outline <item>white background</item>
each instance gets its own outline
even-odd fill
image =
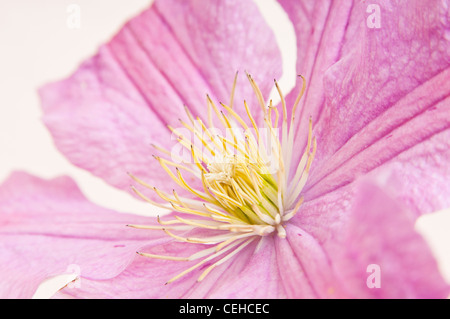
[[[144,214],[150,211],[149,206],[136,200],[126,193],[113,188],[89,173],[73,166],[57,151],[47,130],[41,122],[41,111],[36,89],[47,82],[64,78],[71,74],[81,62],[95,53],[99,45],[109,40],[126,21],[150,5],[151,1],[143,0],[82,0],[76,1],[56,0],[0,1],[0,182],[7,178],[11,171],[24,170],[44,178],[50,178],[61,175],[68,175],[75,179],[86,196],[95,203],[118,211]],[[283,55],[284,76],[279,82],[284,92],[288,92],[295,80],[295,43],[293,30],[285,14],[275,2],[270,0],[259,0],[258,4],[267,21],[273,27]],[[431,245],[441,269],[450,283],[450,241],[450,210],[422,217],[418,221],[417,228]],[[67,23],[70,14],[66,11],[71,3],[80,7],[80,28],[70,29]],[[34,297],[48,297],[55,287],[45,283]],[[56,285],[61,283],[53,280]]]

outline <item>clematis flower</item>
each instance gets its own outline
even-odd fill
[[[297,36],[297,85],[286,97],[274,79],[281,75],[281,58],[273,35],[252,1],[156,1],[151,7],[127,23],[116,36],[67,79],[46,85],[40,91],[46,124],[60,150],[71,161],[118,188],[132,192],[139,198],[172,212],[156,219],[115,212],[90,203],[68,176],[45,181],[24,173],[14,173],[0,188],[1,297],[30,297],[43,279],[67,271],[67,266],[76,265],[80,271],[80,286],[61,290],[56,297],[123,298],[446,298],[449,290],[425,241],[413,229],[417,216],[449,207],[450,111],[450,50],[448,4],[442,1],[374,1],[379,24],[370,24],[368,3],[279,0],[292,22]],[[266,98],[274,85],[280,96],[280,105],[276,106]]]

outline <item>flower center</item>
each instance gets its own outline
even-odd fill
[[[228,260],[253,242],[271,234],[276,234],[282,238],[286,237],[284,224],[298,212],[303,201],[302,191],[307,179],[317,146],[316,139],[312,137],[312,122],[310,118],[307,144],[298,165],[293,165],[291,152],[294,148],[294,115],[300,100],[305,90],[305,81],[302,76],[303,86],[293,106],[289,126],[285,99],[276,81],[275,85],[281,98],[282,111],[281,126],[279,127],[280,115],[276,107],[271,104],[267,107],[259,88],[251,76],[246,74],[258,100],[264,117],[262,127],[258,127],[245,100],[244,104],[248,119],[246,121],[233,110],[233,99],[237,77],[237,73],[233,85],[229,106],[221,103],[221,111],[207,95],[209,129],[199,117],[195,118],[185,107],[189,122],[180,121],[182,127],[176,129],[169,127],[176,136],[183,150],[188,152],[188,158],[155,145],[157,149],[171,158],[154,157],[174,182],[193,196],[181,196],[175,190],[170,194],[149,185],[135,176],[129,174],[136,182],[154,191],[166,204],[155,202],[134,187],[131,188],[138,196],[154,205],[177,212],[172,219],[163,221],[158,217],[159,226],[128,225],[137,228],[161,230],[178,241],[198,244],[208,247],[188,257],[158,255],[147,253],[138,253],[146,257],[181,261],[202,260],[171,279],[167,283],[174,281],[205,264],[210,264],[198,278],[199,282],[214,268]],[[214,128],[213,113],[221,124],[226,133]]]

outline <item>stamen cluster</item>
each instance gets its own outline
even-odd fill
[[[136,182],[154,191],[166,204],[153,201],[136,188],[132,186],[133,191],[143,199],[157,206],[180,213],[170,220],[162,220],[158,217],[159,226],[128,225],[137,228],[161,230],[178,241],[204,245],[208,247],[188,257],[164,256],[147,253],[138,253],[146,257],[179,261],[202,260],[171,279],[167,283],[172,282],[205,264],[210,263],[197,280],[201,281],[212,269],[228,260],[253,242],[271,234],[276,234],[283,239],[287,235],[283,225],[298,212],[303,201],[302,191],[307,179],[317,146],[316,139],[312,137],[312,122],[310,118],[307,145],[297,167],[291,166],[291,151],[294,146],[294,129],[295,113],[299,102],[305,90],[305,81],[303,77],[303,87],[293,107],[289,127],[286,103],[276,80],[275,85],[281,99],[282,112],[281,127],[279,127],[280,115],[276,107],[272,106],[272,100],[267,107],[261,92],[251,75],[246,75],[258,99],[264,119],[263,127],[258,127],[245,100],[244,105],[248,117],[247,122],[233,110],[233,99],[237,77],[236,73],[229,105],[221,103],[221,111],[207,95],[208,115],[208,128],[200,117],[195,118],[185,106],[188,122],[180,120],[183,130],[187,129],[196,140],[192,141],[179,129],[168,126],[189,155],[189,161],[159,146],[153,146],[171,158],[154,157],[173,181],[192,196],[182,196],[174,190],[171,195],[129,174]],[[223,134],[218,133],[213,124],[213,114],[227,133]],[[188,182],[187,175],[199,182],[195,187]],[[196,230],[201,236],[195,236]]]

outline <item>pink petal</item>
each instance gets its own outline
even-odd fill
[[[425,141],[400,154],[392,160],[378,169],[382,169],[391,170],[398,180],[403,181],[400,183],[396,183],[398,197],[407,205],[410,210],[414,211],[418,214],[423,213],[435,212],[450,207],[450,187],[449,183],[450,173],[450,167],[449,163],[450,155],[450,130],[445,131],[434,135]]]
[[[393,4],[388,1],[373,1],[369,3],[337,3],[325,0],[313,2],[278,0],[287,12],[296,30],[298,51],[297,64],[297,72],[305,76],[308,82],[306,94],[302,106],[300,134],[305,135],[308,121],[311,115],[321,137],[319,145],[318,159],[332,154],[365,125],[416,88],[448,68],[450,60],[448,10],[445,3],[440,1],[404,1]],[[379,7],[381,28],[373,28],[368,21],[374,11],[374,7]],[[297,87],[292,94],[292,99],[296,96],[301,81],[298,81]]]
[[[79,270],[82,277],[100,279],[110,278],[121,272],[134,257],[136,249],[149,240],[157,238],[161,232],[153,232],[139,231],[125,226],[129,223],[150,223],[151,219],[137,216],[117,213],[97,206],[87,201],[73,181],[67,177],[61,177],[48,181],[42,180],[24,173],[14,173],[0,188],[0,245],[1,283],[0,296],[7,298],[30,298],[40,282],[48,277]]]
[[[286,273],[283,281],[284,285],[292,287],[289,298],[326,298],[333,297],[333,292],[332,288],[336,281],[329,258],[320,244],[315,238],[300,228],[291,223],[286,226],[287,237],[287,241],[279,240],[280,244],[291,247],[294,256],[289,258],[278,256],[278,258],[285,258],[285,263],[291,266],[280,268],[280,273]],[[299,265],[303,271],[288,271],[295,265]]]
[[[66,288],[56,297],[113,298],[313,298],[361,297],[394,298],[421,297],[445,297],[449,287],[443,280],[431,253],[425,242],[414,230],[414,216],[407,211],[378,188],[367,183],[353,183],[312,201],[305,203],[298,215],[286,225],[287,238],[265,237],[259,245],[253,244],[228,261],[216,268],[200,283],[196,282],[199,276],[211,263],[202,266],[172,283],[165,285],[166,281],[193,265],[197,261],[183,262],[137,257],[125,270],[116,277],[104,280],[82,279],[80,288],[74,289]],[[154,254],[180,256],[188,256],[204,248],[198,245],[170,241],[166,242],[154,240],[143,250]],[[376,264],[381,266],[384,286],[380,289],[372,290],[367,287],[367,265]]]
[[[355,195],[356,182],[327,193],[322,196],[311,200],[306,200],[302,205],[299,211],[289,222],[316,239],[320,245],[325,243],[334,241],[336,236],[336,230],[341,229],[348,220],[348,213],[352,208],[352,201]]]
[[[343,233],[342,231],[349,219],[349,213],[352,208],[355,191],[355,182],[313,200],[309,200],[304,202],[296,216],[290,220],[286,228],[287,234],[287,240],[294,254],[296,262],[300,265],[303,270],[302,277],[306,277],[315,297],[320,298],[334,298],[338,297],[336,287],[338,282],[333,265],[333,260],[330,256],[330,251],[337,249],[343,249],[343,247],[337,247],[333,245]],[[304,286],[296,282],[298,277],[293,274],[287,283],[292,285],[294,289],[292,290],[291,295],[296,298],[302,297],[302,290]],[[292,259],[285,262],[293,265]]]
[[[274,242],[274,238],[263,238],[260,248],[258,247],[246,264],[246,266],[239,275],[227,281],[209,297],[213,298],[234,298],[245,299],[252,298],[256,299],[275,298],[286,298],[282,280],[279,275],[279,271],[275,246]]]
[[[100,298],[179,298],[195,285],[199,273],[191,273],[185,276],[178,281],[166,285],[167,281],[179,273],[192,266],[198,261],[185,262],[148,258],[136,255],[132,263],[122,272],[119,275],[107,280],[92,280],[89,278],[82,278],[81,283],[77,289],[63,289],[57,297]],[[175,242],[171,240],[166,243],[151,243],[143,249],[142,248],[138,251],[162,255],[177,256],[177,257],[188,256],[199,251],[203,247],[186,243]]]
[[[446,298],[450,290],[440,274],[436,263],[427,244],[419,234],[414,231],[414,216],[406,210],[379,188],[366,182],[360,186],[349,221],[344,228],[340,229],[340,235],[329,249],[330,255],[340,283],[335,289],[339,292],[340,297],[367,298]],[[373,278],[367,278],[376,271],[369,265],[374,265],[379,268],[379,286],[373,286]]]
[[[352,49],[356,39],[355,35],[361,31],[361,6],[349,1],[339,3],[327,0],[313,1],[300,1],[278,0],[287,13],[293,25],[297,39],[297,58],[296,69],[297,73],[305,77],[307,84],[305,94],[300,103],[296,116],[300,123],[297,136],[300,146],[306,142],[309,118],[311,117],[316,124],[324,107],[325,99],[323,77],[329,67],[338,61]],[[287,97],[288,105],[292,106],[300,90],[302,83],[301,79],[298,79],[295,87]],[[299,151],[293,154],[301,157],[302,147],[299,147]]]
[[[311,201],[305,202],[298,214],[290,222],[286,229],[288,233],[287,239],[317,296],[323,298],[397,298],[446,297],[449,291],[447,285],[440,274],[435,260],[429,248],[423,239],[414,229],[415,216],[379,187],[368,181],[357,181]],[[373,263],[381,266],[382,289],[371,289],[365,284],[369,275],[366,268]]]
[[[358,36],[359,45],[356,45],[323,75],[327,108],[319,125],[320,146],[318,152],[319,157],[331,155],[338,149],[352,136],[376,118],[420,87],[426,86],[428,81],[434,81],[450,66],[450,54],[448,9],[443,1],[405,1],[393,3],[386,1],[375,1],[370,5],[379,7],[381,24],[379,28],[370,28],[367,20],[372,12],[366,3],[361,5],[360,20],[362,24]],[[427,94],[446,94],[447,90],[431,85],[432,89],[423,90],[421,96]],[[417,113],[411,112],[409,119]]]
[[[255,250],[256,243],[250,245],[233,258],[227,261],[210,272],[203,281],[197,283],[197,279],[210,263],[203,266],[172,283],[165,285],[166,281],[199,261],[183,262],[137,257],[131,265],[117,277],[107,280],[95,281],[87,279],[83,279],[81,287],[77,289],[65,289],[56,297],[113,298],[273,298],[285,296],[281,282],[278,277],[273,240],[264,240],[259,249]],[[198,245],[171,242],[166,244],[148,246],[145,250],[154,253],[166,255],[187,256],[200,250]]]
[[[450,88],[448,78],[450,70],[428,82],[443,89],[429,92],[428,85],[421,87],[397,103],[356,134],[324,164],[315,168],[306,191],[309,198],[314,198],[349,183],[362,174],[370,172],[375,169],[380,170],[397,168],[400,175],[409,176],[408,180],[403,179],[403,187],[397,190],[400,196],[409,201],[412,209],[422,213],[435,211],[448,207],[448,196],[450,190],[445,182],[450,176],[447,163],[450,159],[450,153],[448,149],[448,141],[450,122],[450,99],[443,96]],[[436,184],[436,180],[441,180],[442,187],[429,187]],[[424,191],[418,195],[417,189]],[[411,192],[413,188],[417,188],[415,192]]]
[[[445,149],[445,138],[436,135],[445,135],[450,125],[449,93],[450,65],[448,10],[441,1],[428,2],[414,1],[391,4],[383,1],[369,3],[380,8],[381,28],[369,28],[367,20],[373,12],[368,3],[353,5],[331,4],[325,0],[308,5],[303,2],[282,2],[298,32],[298,42],[299,48],[298,69],[306,75],[311,74],[305,98],[302,123],[299,130],[300,137],[305,137],[307,120],[311,114],[315,123],[315,128],[318,139],[318,150],[305,191],[305,198],[312,199],[350,183],[359,176],[375,170],[403,168],[398,170],[406,182],[398,191],[398,196],[408,201],[411,209],[419,213],[429,212],[448,207],[449,189],[442,181],[450,178],[446,163],[450,155]],[[301,154],[304,148],[299,147],[296,155]],[[434,187],[436,179],[441,181]]]
[[[281,67],[280,55],[273,36],[254,3],[250,1],[234,1],[226,2],[214,0],[206,4],[193,1],[157,1],[148,9],[125,25],[109,43],[101,47],[97,55],[87,61],[68,79],[45,86],[40,91],[44,113],[44,120],[53,135],[57,147],[76,165],[90,171],[118,188],[127,189],[131,181],[126,172],[130,172],[151,184],[166,184],[167,176],[151,156],[156,151],[150,146],[153,142],[170,150],[175,142],[165,124],[180,127],[179,118],[187,120],[183,105],[187,105],[193,114],[206,118],[206,93],[216,100],[228,103],[235,72],[248,70],[260,84],[263,94],[268,94],[273,83],[271,79],[280,75]],[[260,108],[242,71],[235,97],[236,109],[242,113],[244,97],[248,100],[252,109]]]

